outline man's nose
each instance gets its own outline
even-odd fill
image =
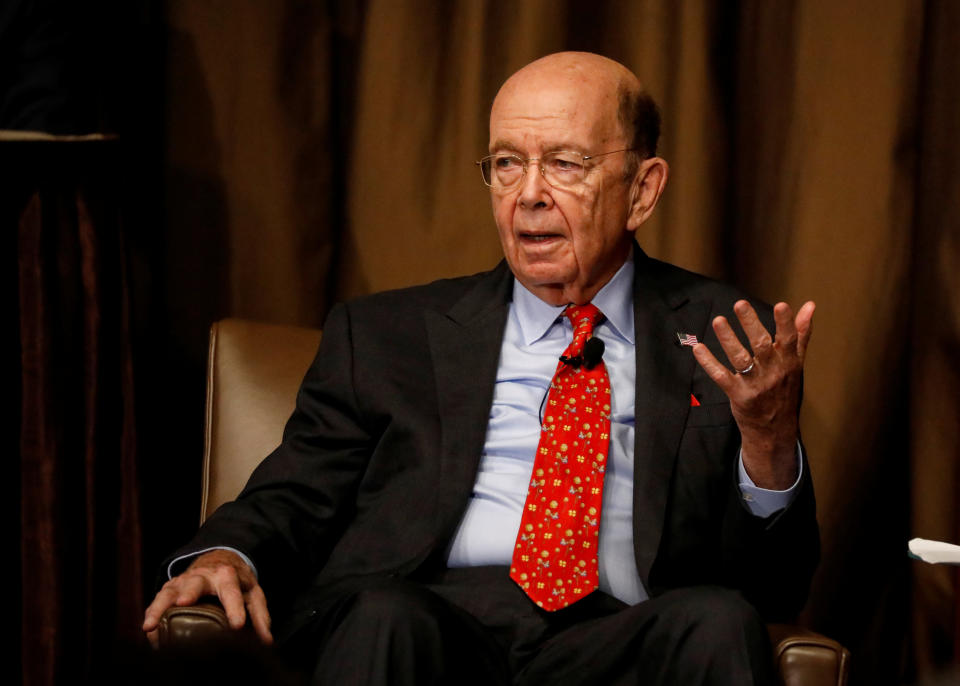
[[[530,161],[523,179],[522,179],[517,202],[520,207],[526,209],[548,208],[553,206],[553,199],[551,194],[552,188],[546,181],[543,175],[538,161]]]

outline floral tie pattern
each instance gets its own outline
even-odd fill
[[[573,325],[574,335],[554,373],[543,414],[541,433],[509,575],[539,607],[550,611],[564,608],[595,590],[598,584],[598,539],[604,475],[607,461],[610,427],[610,381],[602,359],[589,370],[582,360],[584,345],[604,315],[593,304],[571,305],[563,312]]]

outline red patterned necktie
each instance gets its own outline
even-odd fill
[[[543,414],[542,429],[512,561],[510,575],[540,608],[551,611],[564,608],[595,590],[598,584],[598,538],[603,484],[610,434],[610,385],[605,363],[601,360],[590,369],[583,362],[584,345],[604,316],[593,304],[571,305],[563,312],[573,326],[573,340],[564,353],[553,377]]]

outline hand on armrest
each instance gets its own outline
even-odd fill
[[[152,644],[156,645],[158,624],[164,612],[170,607],[194,605],[203,596],[217,596],[223,606],[231,626],[237,630],[245,625],[248,612],[254,628],[261,641],[271,644],[270,621],[265,596],[251,568],[236,553],[218,548],[198,556],[184,572],[165,583],[146,611],[143,628]]]

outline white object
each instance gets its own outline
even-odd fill
[[[911,556],[926,562],[936,564],[943,564],[960,565],[960,546],[938,541],[930,540],[919,538],[913,538],[908,543],[908,548]]]

